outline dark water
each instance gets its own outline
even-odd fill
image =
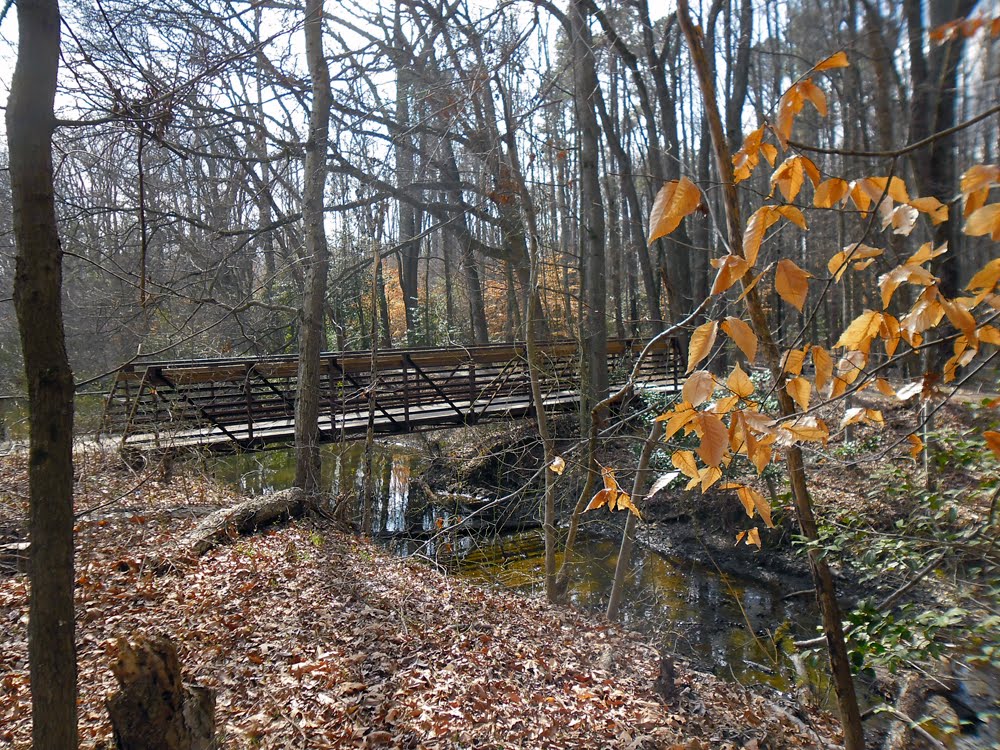
[[[815,621],[804,605],[782,600],[782,591],[750,578],[726,576],[715,569],[636,547],[621,616],[625,624],[655,636],[666,649],[692,658],[720,675],[747,684],[760,682],[785,691],[790,688],[791,665],[777,643],[783,623],[798,623],[794,635],[811,634],[801,627]],[[373,457],[374,505],[367,514],[358,507],[355,521],[396,554],[423,557],[454,574],[530,593],[542,592],[544,555],[542,534],[538,529],[496,534],[496,527],[510,520],[502,507],[435,506],[414,498],[420,493],[411,492],[411,479],[420,473],[426,461],[418,451],[396,446],[380,446]],[[607,609],[617,557],[618,542],[584,534],[578,541],[569,599],[578,607],[598,614]],[[289,450],[211,458],[210,467],[216,476],[254,495],[291,486],[295,462]],[[330,445],[323,448],[323,482],[332,492],[362,498],[364,479],[363,444]]]

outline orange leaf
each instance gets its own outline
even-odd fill
[[[777,264],[776,277],[776,289],[781,298],[802,312],[808,290],[808,279],[812,276],[789,259],[783,259]]]
[[[922,245],[916,252],[905,261],[906,265],[920,265],[942,255],[948,251],[947,243],[945,242],[936,249],[933,248],[932,243],[928,242]]]
[[[770,179],[771,191],[772,196],[776,188],[780,190],[786,202],[792,202],[800,191],[804,180],[804,170],[801,156],[792,156],[787,159],[775,170]]]
[[[927,287],[938,281],[927,269],[920,265],[904,264],[879,277],[878,281],[882,296],[883,308],[887,309],[895,291],[903,282]]]
[[[776,212],[803,230],[809,230],[804,216],[798,207],[790,205],[777,206]]]
[[[727,388],[738,397],[746,399],[753,394],[755,387],[748,375],[744,372],[738,363],[737,363],[727,380]]]
[[[829,436],[829,431],[826,425],[822,420],[809,416],[802,416],[793,421],[782,424],[779,428],[779,443],[789,445],[799,441],[819,441],[826,442]]]
[[[743,486],[736,490],[745,509],[749,503],[758,512],[768,528],[773,528],[770,505],[766,498],[759,492],[753,488],[747,486]],[[753,516],[748,509],[748,516]]]
[[[656,240],[673,232],[684,218],[695,211],[701,203],[701,193],[697,186],[686,177],[665,183],[655,198],[650,217],[650,229],[648,241],[650,245]]]
[[[910,454],[915,460],[924,449],[924,444],[920,437],[914,434],[911,434],[906,437],[911,444]]]
[[[800,374],[804,363],[807,352],[799,349],[793,349],[784,353],[781,362],[781,368],[783,372],[789,373],[795,375]]]
[[[709,466],[702,469],[699,473],[699,479],[701,487],[701,491],[704,493],[722,477],[722,473],[720,468],[715,466]]]
[[[1000,459],[1000,432],[994,431],[985,431],[983,434],[985,440],[988,446],[996,458]]]
[[[849,192],[849,184],[844,180],[840,178],[831,178],[824,181],[816,187],[814,198],[814,206],[818,208],[830,208],[842,201]]]
[[[566,464],[564,459],[560,456],[555,456],[549,465],[549,469],[553,471],[555,474],[560,475],[564,472]]]
[[[664,431],[664,440],[668,440],[681,429],[683,428],[693,420],[697,413],[689,404],[679,404],[672,416],[662,415],[656,419],[663,421],[664,417],[669,420]]]
[[[880,378],[876,378],[875,385],[877,390],[884,395],[888,397],[896,397],[896,392],[885,378],[878,377]]]
[[[697,451],[703,462],[710,467],[717,467],[722,461],[728,446],[728,431],[720,418],[712,413],[700,413],[695,420],[699,429],[701,441]]]
[[[876,311],[866,310],[851,323],[847,329],[843,332],[835,345],[835,348],[843,348],[854,349],[865,352],[869,350],[872,339],[879,333],[882,320],[882,314]]]
[[[981,236],[989,234],[994,241],[1000,241],[1000,203],[994,203],[975,210],[968,218],[963,230],[967,234],[971,236]]]
[[[682,399],[693,407],[697,407],[709,399],[713,394],[715,387],[715,380],[711,373],[705,370],[698,370],[690,374],[684,384],[682,391]]]
[[[586,508],[585,511],[597,509],[607,504],[610,504],[615,498],[616,493],[607,489],[600,489],[595,495]]]
[[[933,225],[937,225],[947,221],[949,212],[948,206],[934,197],[930,196],[928,197],[923,197],[912,200],[909,205],[921,212],[929,215]]]
[[[718,321],[710,321],[695,329],[693,333],[689,344],[688,363],[687,372],[691,372],[709,353],[714,345],[717,335],[718,325]]]
[[[827,266],[830,273],[834,275],[834,279],[839,282],[846,271],[849,264],[853,262],[878,257],[883,254],[884,250],[859,243],[847,246],[841,251],[832,256]],[[859,264],[855,264],[856,269]]]
[[[744,258],[730,254],[718,259],[714,259],[710,261],[713,266],[719,269],[710,292],[714,296],[727,290],[745,275],[750,266]]]
[[[763,205],[748,220],[743,237],[744,255],[751,268],[755,265],[764,236],[769,228],[778,221],[779,215],[773,205]]]
[[[671,457],[671,461],[673,466],[686,476],[693,479],[699,477],[699,472],[693,451],[688,450],[674,451]]]
[[[811,385],[808,380],[804,377],[799,376],[786,382],[786,389],[798,405],[802,411],[808,410],[811,391]]]
[[[751,365],[754,362],[758,343],[758,339],[746,322],[739,318],[729,316],[722,322],[720,327],[723,331],[740,349],[746,356]]]
[[[846,52],[840,51],[826,58],[815,66],[814,70],[818,72],[831,69],[847,67],[849,64]]]
[[[824,349],[820,347],[814,346],[811,350],[812,357],[815,368],[815,384],[817,392],[822,392],[831,381],[833,372],[833,360],[830,354]]]
[[[745,537],[747,546],[752,544],[756,546],[760,549],[761,547],[761,543],[758,529],[755,527],[746,531],[742,531],[737,534],[736,540],[736,544],[739,544]]]
[[[1000,280],[1000,256],[992,260],[988,263],[973,276],[965,289],[979,296],[991,292],[997,285]]]

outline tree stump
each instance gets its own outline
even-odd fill
[[[183,683],[176,648],[168,638],[139,636],[132,644],[122,638],[118,642],[118,656],[110,666],[121,688],[108,699],[107,704],[117,747],[121,750],[211,750],[214,746],[214,728],[215,694],[210,689]]]

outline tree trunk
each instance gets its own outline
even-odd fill
[[[958,70],[965,43],[963,34],[959,34],[942,44],[931,43],[929,57],[924,54],[925,30],[921,3],[917,0],[904,0],[911,64],[910,71],[913,92],[911,102],[911,140],[918,141],[956,125]],[[949,252],[933,260],[931,271],[940,278],[940,290],[947,297],[956,297],[959,290],[960,203],[948,200],[957,190],[955,134],[937,137],[930,145],[912,153],[911,158],[918,187],[922,196],[934,196],[950,204],[949,220],[935,227],[934,238],[936,244],[949,242]],[[931,28],[965,16],[975,7],[975,0],[931,0],[928,4]],[[950,355],[949,347],[944,347],[937,355],[943,359]]]
[[[309,494],[316,494],[320,489],[321,466],[319,444],[320,431],[318,421],[324,322],[323,313],[327,284],[329,256],[324,224],[324,195],[326,178],[329,117],[332,96],[328,68],[324,57],[322,44],[323,0],[306,0],[304,26],[307,62],[312,80],[312,107],[309,124],[309,137],[306,145],[302,209],[307,261],[306,286],[301,315],[295,424],[296,467],[294,484]]]
[[[209,750],[214,747],[215,693],[207,688],[183,683],[176,648],[168,638],[139,636],[133,644],[119,638],[117,656],[111,667],[120,689],[106,701],[118,750]]]
[[[29,470],[30,596],[28,633],[33,725],[33,747],[43,750],[69,750],[77,746],[76,661],[74,638],[73,464],[72,458],[74,383],[66,351],[62,309],[62,256],[55,209],[52,160],[53,106],[58,68],[60,36],[60,16],[57,0],[21,0],[17,5],[19,42],[18,53],[6,115],[14,233],[17,251],[14,298],[24,362],[30,409]]]
[[[587,19],[586,1],[572,0],[570,11],[575,89],[574,106],[578,135],[581,214],[580,219],[582,313],[580,331],[582,356],[581,421],[584,433],[588,432],[592,408],[606,396],[608,388],[606,310],[605,219],[599,177],[599,135],[595,106],[596,91],[598,86],[594,56]]]

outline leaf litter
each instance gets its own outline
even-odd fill
[[[222,748],[300,748],[795,748],[834,744],[837,729],[832,717],[772,694],[766,697],[699,671],[678,659],[673,692],[666,701],[655,691],[661,658],[641,635],[544,601],[450,577],[418,561],[400,559],[321,520],[308,519],[261,532],[212,551],[181,572],[157,577],[144,564],[195,523],[191,509],[239,500],[232,490],[184,466],[167,482],[156,465],[131,472],[114,455],[93,453],[78,458],[77,509],[104,507],[77,522],[77,620],[81,748],[114,747],[104,701],[115,686],[109,666],[118,637],[143,633],[167,635],[176,642],[187,679],[217,690],[217,724]],[[30,701],[27,653],[28,582],[23,574],[0,575],[0,747],[30,748]],[[14,455],[0,459],[0,529],[11,529],[26,513],[25,458]]]

